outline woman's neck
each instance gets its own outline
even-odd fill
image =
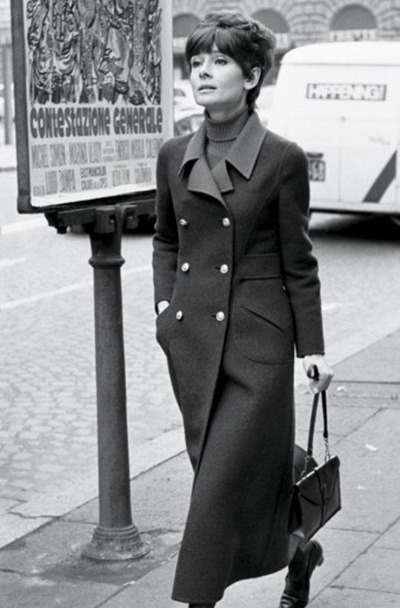
[[[205,153],[208,165],[212,169],[226,156],[230,148],[244,127],[249,117],[249,112],[247,107],[242,109],[237,113],[227,120],[220,122],[213,120],[205,113],[206,140]]]
[[[206,110],[206,113],[210,119],[214,122],[224,122],[228,121],[232,119],[243,112],[244,110],[248,108],[247,104],[242,105],[227,109],[228,108],[220,109],[220,110],[216,109]]]
[[[228,119],[218,121],[210,117],[206,111],[205,115],[206,129],[208,139],[214,141],[230,141],[236,138],[247,121],[249,116],[247,105],[245,108],[242,108],[234,114]]]

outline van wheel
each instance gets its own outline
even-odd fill
[[[400,215],[391,215],[390,218],[393,224],[395,224],[399,229],[400,227]]]

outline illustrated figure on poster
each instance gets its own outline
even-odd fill
[[[28,41],[30,55],[31,103],[95,103],[99,101],[137,105],[144,104],[161,104],[161,11],[158,0],[65,0],[30,0],[27,5]]]
[[[90,0],[77,0],[81,26],[84,32],[81,42],[81,60],[82,88],[79,100],[80,103],[89,103],[97,101],[96,91],[98,79],[96,68],[99,62],[93,59],[95,57],[100,57],[100,50],[96,33],[98,19],[97,2]]]
[[[82,32],[80,24],[80,15],[75,0],[55,0],[53,7],[54,58],[53,79],[52,77],[53,88],[52,101],[56,103],[67,102],[76,102],[79,98],[79,92],[82,86],[81,55],[81,46]]]
[[[104,98],[109,101],[115,103],[121,94],[125,99],[128,91],[129,67],[129,40],[131,36],[131,29],[127,17],[129,12],[120,7],[117,0],[104,0],[104,7],[106,20],[105,24],[107,29],[105,40],[104,50],[101,63],[99,67],[99,71],[102,76],[101,81],[101,85],[99,89],[100,99]]]
[[[50,31],[50,21],[49,0],[30,0],[27,5],[27,16],[30,21],[30,25],[27,34],[29,52],[30,80],[30,95],[32,103],[36,101],[44,105],[51,97],[52,47],[52,39]]]
[[[150,3],[150,11],[148,23],[148,53],[147,51],[149,69],[148,70],[147,93],[148,99],[152,101],[155,105],[160,103],[161,91],[160,87],[161,81],[160,77],[161,63],[161,53],[160,42],[161,38],[160,25],[160,21],[155,18],[156,12],[154,9],[156,8],[157,0],[152,0]]]

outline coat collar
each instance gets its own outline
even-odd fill
[[[232,166],[247,180],[251,177],[261,146],[266,134],[266,129],[261,123],[257,113],[253,112],[239,135],[231,147],[226,157],[226,162],[219,163],[212,173],[206,161],[205,154],[206,132],[204,121],[190,140],[186,149],[182,163],[179,170],[179,175],[183,175],[185,168],[191,166],[188,185],[188,190],[209,194],[224,203],[221,194],[232,191],[233,187],[227,167],[228,163]]]

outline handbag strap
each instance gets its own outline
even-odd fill
[[[326,448],[326,451],[329,451],[329,440],[328,427],[327,404],[326,391],[322,391],[321,393],[316,393],[314,396],[311,415],[310,422],[308,438],[307,449],[307,453],[309,457],[313,457],[313,447],[316,418],[320,395],[321,395],[323,415],[323,437]]]
[[[314,437],[316,418],[320,394],[321,396],[323,415],[323,438],[325,446],[325,461],[330,459],[329,437],[328,430],[327,398],[325,389],[323,391],[316,393],[314,396],[309,429],[307,448],[307,455],[306,459],[307,461],[313,457],[313,447]],[[312,375],[313,378],[318,379],[318,370],[317,366],[313,366]],[[307,467],[307,462],[305,464]]]

